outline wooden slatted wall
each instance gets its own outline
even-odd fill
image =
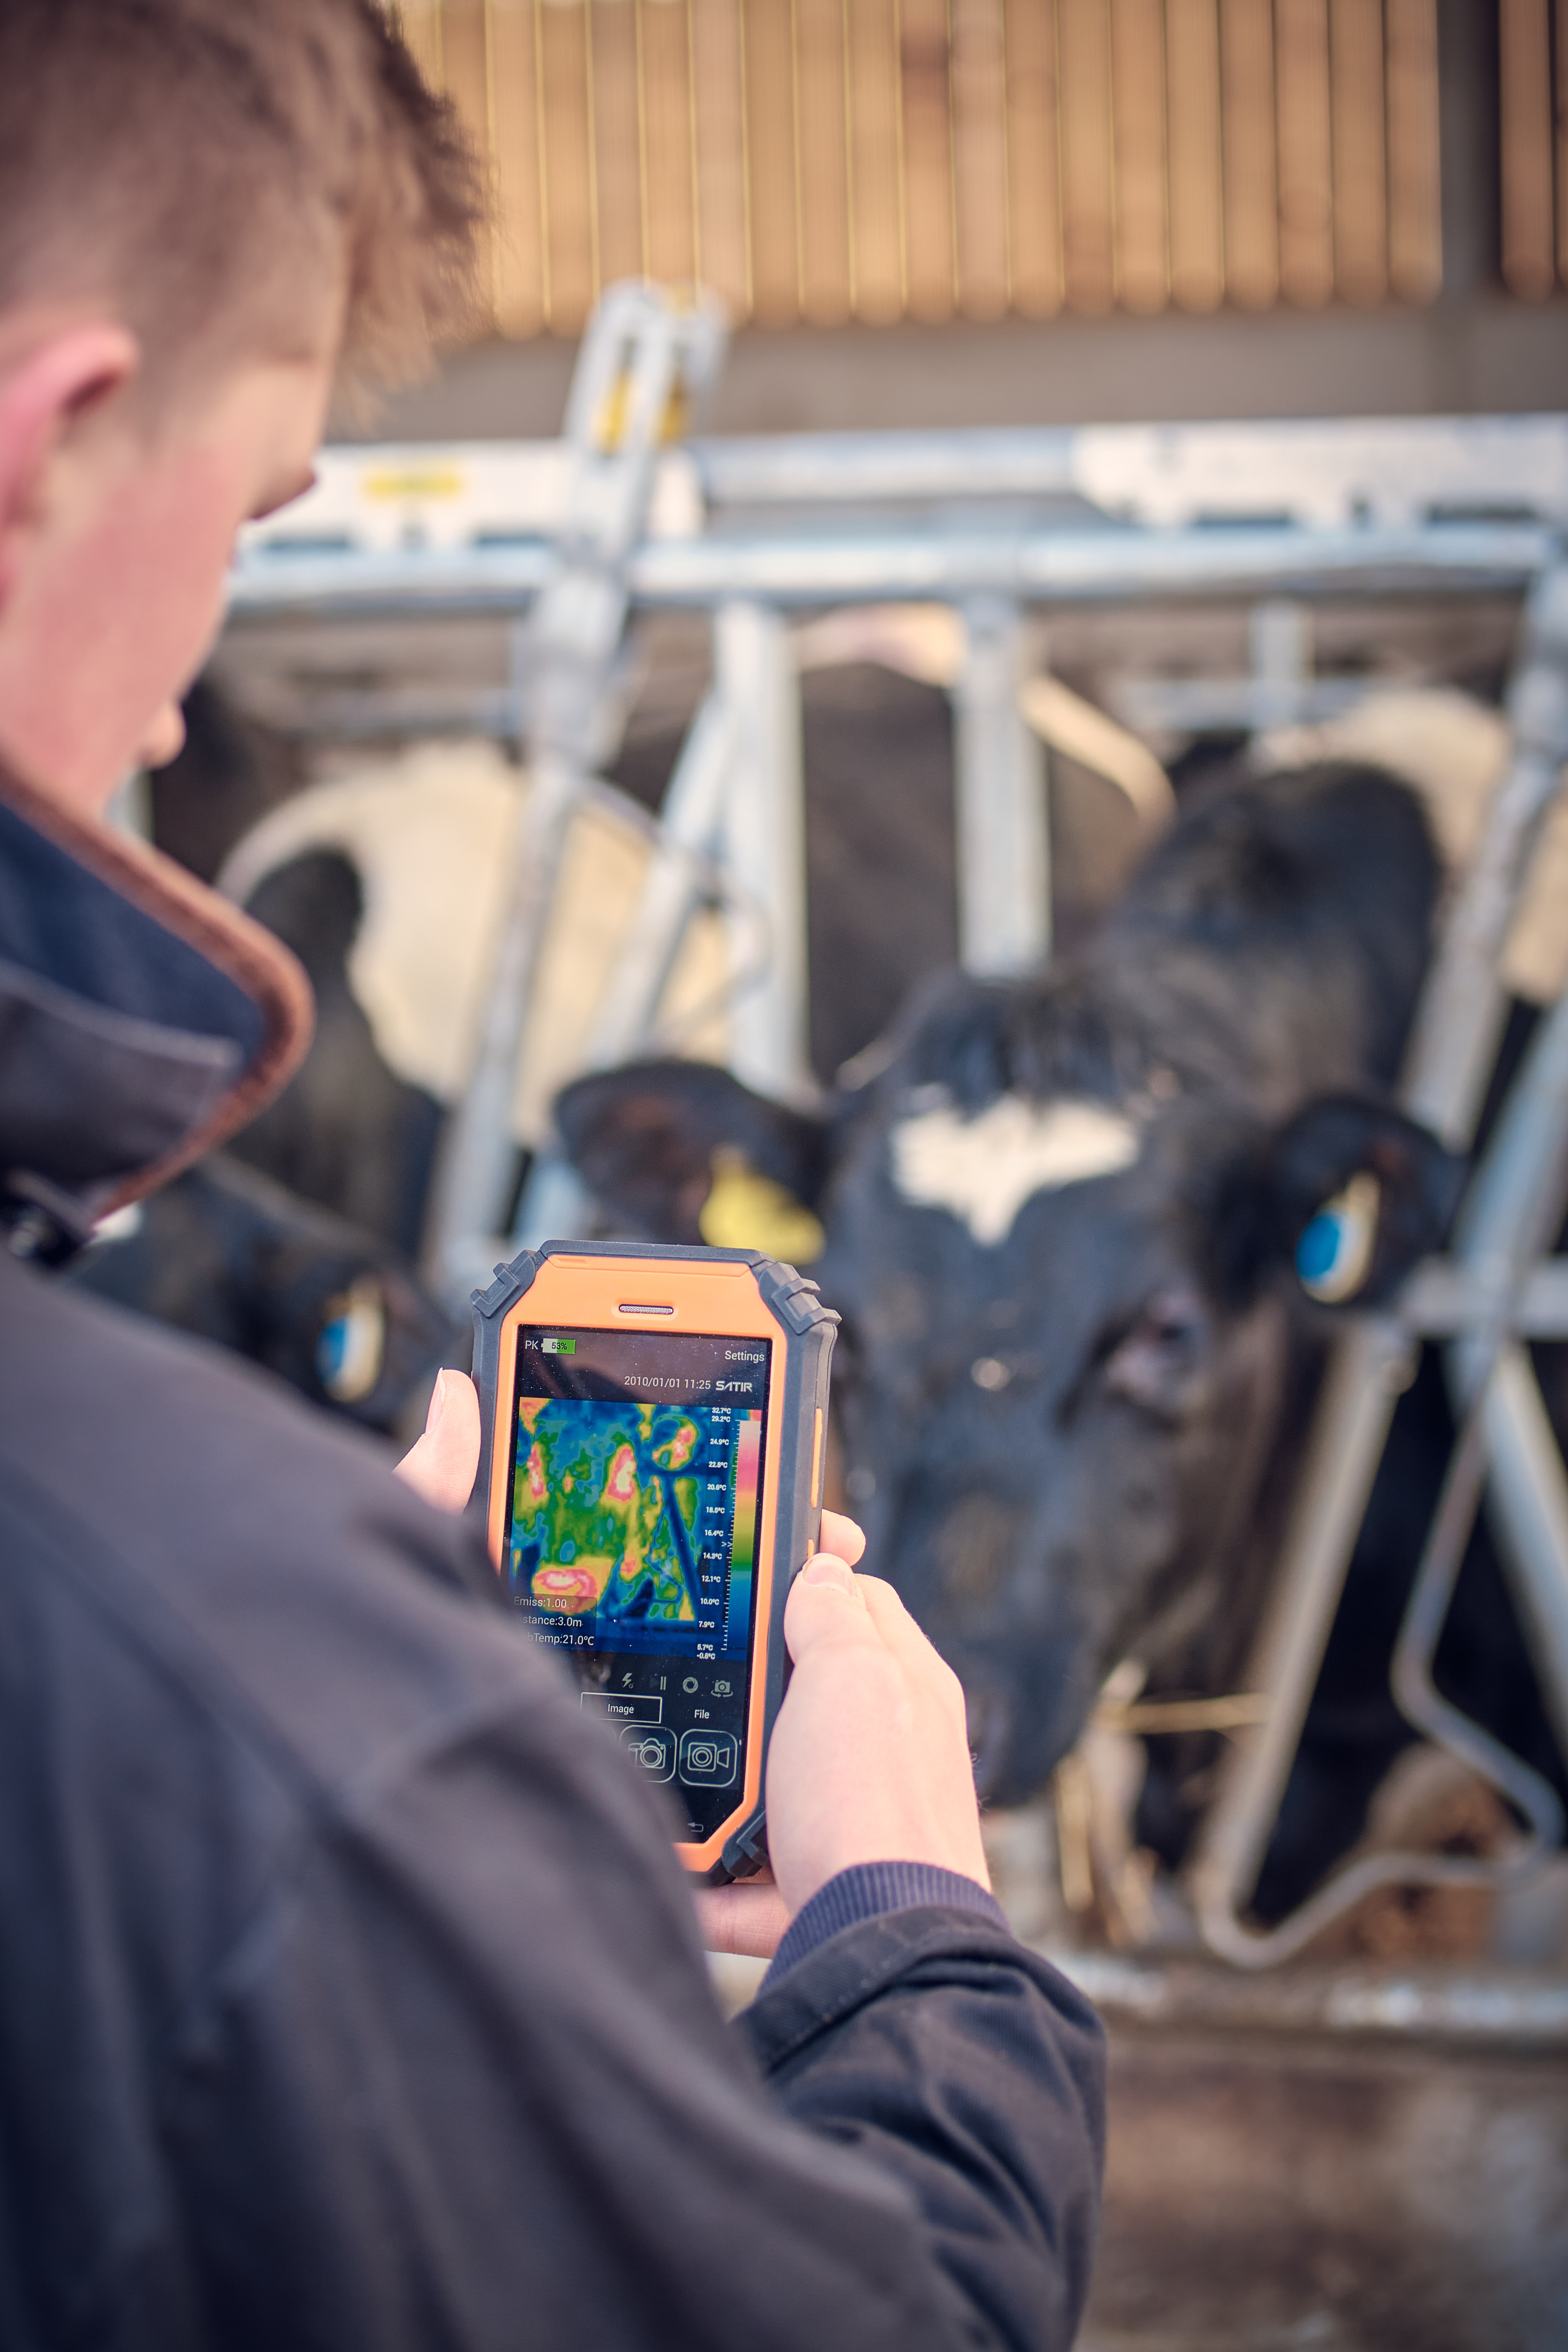
[[[451,91],[486,151],[498,205],[491,265],[495,321],[504,333],[575,332],[601,287],[628,274],[710,284],[738,317],[777,325],[1131,310],[1430,299],[1441,279],[1436,0],[402,0],[395,12],[431,79]],[[1551,122],[1551,82],[1527,63],[1519,77]],[[1503,0],[1521,23],[1568,0]]]
[[[1511,291],[1527,299],[1542,299],[1568,285],[1568,0],[1500,0],[1500,215],[1503,278]]]

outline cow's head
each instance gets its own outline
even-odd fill
[[[364,1426],[390,1433],[398,1428],[439,1364],[462,1360],[462,1335],[399,1255],[378,1237],[294,1195],[226,1152],[214,1152],[112,1224],[67,1270],[65,1280],[247,1356],[279,1376],[311,1402]]]
[[[635,1066],[579,1082],[560,1101],[561,1128],[575,1163],[620,1230],[675,1241],[771,1239],[733,1224],[738,1171],[762,1204],[795,1202],[821,1221],[826,1244],[812,1271],[846,1321],[834,1376],[851,1502],[868,1529],[868,1566],[889,1578],[965,1681],[983,1790],[998,1802],[1030,1795],[1075,1739],[1108,1670],[1129,1654],[1157,1664],[1243,1604],[1238,1583],[1290,1390],[1328,1313],[1383,1298],[1443,1233],[1457,1190],[1458,1166],[1425,1131],[1377,1104],[1331,1096],[1268,1120],[1160,1064],[1133,1067],[1065,992],[953,983],[927,1003],[880,1074],[816,1119],[761,1099],[718,1069],[670,1062]]]

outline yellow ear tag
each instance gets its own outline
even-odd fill
[[[825,1231],[816,1217],[786,1189],[752,1169],[739,1153],[723,1149],[712,1155],[713,1183],[697,1220],[703,1241],[711,1246],[753,1248],[799,1267],[820,1256],[825,1245]]]
[[[1378,1226],[1381,1190],[1377,1177],[1364,1171],[1354,1175],[1342,1192],[1321,1205],[1302,1233],[1296,1250],[1296,1271],[1305,1291],[1320,1303],[1339,1304],[1352,1297],[1363,1288],[1371,1265]]]

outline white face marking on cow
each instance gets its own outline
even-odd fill
[[[1079,1100],[1037,1105],[1009,1094],[970,1118],[950,1105],[907,1118],[890,1129],[889,1142],[895,1187],[912,1204],[942,1208],[964,1223],[978,1244],[992,1246],[1005,1239],[1025,1202],[1037,1193],[1127,1168],[1141,1155],[1138,1129],[1131,1119],[1096,1102]]]

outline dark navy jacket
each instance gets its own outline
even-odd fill
[[[0,2346],[139,2352],[631,2347],[1067,2347],[1084,2300],[1096,2222],[1102,2104],[1100,2029],[1075,1990],[1010,1937],[980,1891],[937,1872],[847,1873],[803,1913],[760,1998],[733,2028],[719,2018],[658,1801],[500,1607],[479,1538],[403,1489],[370,1443],[311,1415],[262,1374],[58,1286],[47,1270],[95,1216],[233,1130],[299,1053],[302,996],[287,960],[185,880],[56,815],[9,780],[0,793]]]

